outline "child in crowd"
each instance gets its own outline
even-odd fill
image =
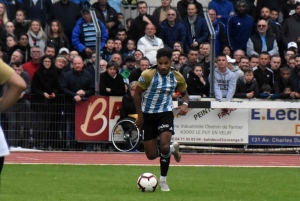
[[[269,21],[271,24],[275,24],[278,20],[279,12],[276,10],[272,10],[270,14],[270,18]]]
[[[179,65],[182,66],[183,66],[183,65],[187,59],[187,55],[183,53],[181,53],[179,57]]]
[[[292,91],[290,86],[287,86],[284,90],[285,95],[286,94],[290,94]]]
[[[114,50],[114,39],[112,38],[108,38],[106,42],[105,47],[103,49],[102,58],[108,62],[109,61],[110,61],[112,54],[113,56]]]
[[[271,86],[267,84],[266,84],[262,86],[261,89],[261,93],[259,94],[259,98],[267,99],[271,99],[274,100],[279,98],[279,95],[277,94],[272,94],[272,90],[273,91]]]
[[[235,98],[246,98],[251,99],[259,96],[259,90],[258,85],[254,76],[252,68],[246,68],[244,72],[244,76],[239,78],[237,81],[235,94],[234,95]]]
[[[118,20],[120,23],[118,27],[119,28],[125,28],[124,23],[124,14],[122,13],[117,13],[117,16]]]
[[[132,39],[128,39],[127,44],[127,49],[125,53],[124,51],[123,57],[132,56],[133,56],[136,49],[136,42]]]

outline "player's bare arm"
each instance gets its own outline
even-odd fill
[[[0,112],[2,112],[6,110],[12,106],[18,101],[21,94],[25,89],[26,87],[26,85],[24,81],[17,73],[13,73],[6,83],[7,85],[7,87],[1,99],[0,100]]]
[[[145,90],[144,91],[141,87],[137,86],[135,91],[134,95],[133,99],[134,98],[135,105],[138,116],[138,118],[137,118],[135,123],[137,127],[141,130],[144,120],[143,117],[143,113],[141,108],[142,94]]]
[[[181,92],[181,96],[183,101],[183,104],[179,106],[180,111],[179,111],[178,115],[186,115],[186,114],[188,111],[188,106],[189,96],[186,90],[183,92]]]

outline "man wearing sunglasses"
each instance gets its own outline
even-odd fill
[[[177,20],[177,14],[175,10],[171,8],[167,12],[167,18],[161,23],[160,28],[159,38],[160,38],[163,40],[165,47],[170,47],[172,50],[175,42],[180,42],[183,44],[185,44],[186,38],[186,29],[184,25],[184,24]]]
[[[268,23],[266,20],[262,19],[258,21],[257,26],[257,33],[251,36],[248,41],[247,44],[247,55],[249,56],[254,55],[258,55],[262,52],[268,52],[270,56],[277,55],[278,53],[278,47],[277,43],[276,38],[274,35],[274,34],[267,32],[268,28]]]

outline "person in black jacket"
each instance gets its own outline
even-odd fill
[[[30,22],[30,20],[26,20],[26,16],[23,10],[18,10],[16,13],[15,19],[12,21],[15,27],[14,33],[17,38],[19,39],[22,34],[27,34],[28,29],[29,30],[31,20]]]
[[[121,96],[125,95],[125,84],[124,84],[122,75],[119,74],[119,65],[114,61],[110,61],[107,65],[107,71],[100,74],[100,87],[99,85],[100,91],[100,95],[107,96]]]
[[[138,81],[138,80],[140,76],[143,71],[149,68],[150,64],[150,62],[148,58],[146,57],[144,57],[139,61],[136,62],[139,63],[139,68],[136,68],[130,73],[129,78],[129,83],[133,82],[134,81]]]
[[[29,42],[28,35],[26,33],[22,33],[24,34],[21,34],[19,40],[17,48],[20,50],[21,50],[23,56],[22,63],[25,63],[31,60],[31,54],[30,50],[31,48],[29,44]]]
[[[147,3],[144,1],[139,1],[138,4],[139,16],[132,20],[130,28],[127,33],[128,38],[134,39],[135,41],[139,41],[140,38],[144,36],[145,36],[145,29],[148,24],[152,24],[155,26],[156,30],[156,34],[158,37],[160,29],[159,22],[157,19],[152,16],[147,14]]]
[[[237,81],[235,95],[234,93],[234,98],[246,98],[251,99],[259,96],[259,90],[258,85],[254,76],[252,68],[248,68],[244,70],[244,76],[239,78]]]
[[[79,56],[75,56],[72,61],[72,63],[73,69],[72,69],[65,73],[64,78],[61,82],[62,91],[66,96],[66,102],[68,103],[64,109],[64,113],[66,114],[68,121],[70,125],[70,134],[74,136],[75,134],[75,107],[76,103],[81,102],[87,101],[90,96],[94,95],[95,91],[95,83],[91,76],[89,72],[83,70],[84,64],[83,59]]]
[[[121,117],[127,117],[129,116],[135,118],[137,116],[137,112],[135,107],[134,98],[133,100],[134,93],[138,82],[134,81],[129,84],[129,91],[123,96],[122,101],[122,112]]]
[[[116,31],[118,28],[120,24],[120,21],[118,20],[117,11],[112,7],[111,7],[107,1],[108,0],[98,0],[98,2],[94,3],[91,7],[95,9],[96,17],[101,20],[100,21],[106,25],[106,28],[111,37],[112,36],[116,35]]]
[[[266,52],[262,52],[259,56],[259,64],[258,66],[253,68],[254,74],[254,76],[258,84],[258,87],[261,88],[262,86],[267,84],[268,85],[272,87],[273,87],[274,79],[274,74],[272,70],[268,67],[270,61],[270,57],[268,53]]]
[[[41,121],[39,125],[43,125],[42,130],[45,132],[41,132],[35,137],[38,137],[40,141],[40,146],[44,147],[49,148],[54,146],[54,142],[50,142],[50,140],[58,140],[58,132],[59,128],[57,127],[58,123],[57,120],[59,115],[59,111],[57,109],[57,96],[60,90],[60,78],[58,73],[55,67],[54,62],[51,56],[46,55],[41,58],[40,67],[35,73],[32,80],[31,90],[34,95],[32,98],[32,110],[38,114],[37,120]],[[39,130],[38,128],[33,130]]]
[[[194,68],[194,70],[189,72],[189,76],[186,81],[188,86],[187,89],[188,94],[191,95],[199,95],[202,97],[208,97],[209,93],[209,85],[207,79],[205,79],[202,75],[203,70],[201,65],[200,64],[196,64]]]
[[[270,0],[272,1],[268,0],[257,0],[256,7],[257,12],[257,16],[260,16],[260,12],[263,7],[266,7],[270,9],[271,10],[276,10],[281,12],[283,7],[283,4],[288,0]]]
[[[295,0],[288,0],[283,4],[282,8],[283,20],[284,22],[288,17],[292,16],[295,12],[297,5],[299,5],[300,3]]]
[[[178,1],[177,5],[177,9],[179,12],[182,20],[183,19],[187,17],[187,12],[188,4],[192,3],[196,5],[197,11],[197,15],[198,15],[204,18],[203,8],[202,4],[195,0],[182,0]]]
[[[68,49],[72,48],[70,46],[69,40],[65,34],[64,33],[61,25],[59,21],[57,20],[53,20],[51,23],[48,35],[48,41],[47,39],[48,44],[52,43],[54,45],[55,49],[55,55],[57,56],[60,49],[64,47]]]
[[[49,15],[48,20],[48,25],[50,26],[52,21],[54,20],[58,20],[63,28],[64,33],[68,39],[69,40],[69,44],[71,44],[72,33],[73,29],[75,26],[77,21],[81,16],[80,9],[78,5],[70,0],[60,0],[52,5],[52,8]]]
[[[282,26],[281,33],[283,42],[284,44],[286,48],[290,42],[296,42],[299,47],[300,43],[300,3],[296,8],[296,13],[290,17],[285,20]]]
[[[92,96],[93,95],[95,90],[94,81],[92,78],[91,74],[83,69],[84,67],[84,63],[81,57],[79,56],[75,56],[72,62],[73,69],[68,71],[65,75],[63,80],[62,81],[61,86],[64,93],[68,98],[70,103],[71,102],[76,103],[82,101],[86,101],[88,97]]]
[[[292,98],[292,99],[300,97],[299,92],[299,86],[297,86],[297,85],[291,77],[291,69],[287,67],[283,67],[282,69],[281,67],[281,75],[280,79],[276,82],[274,84],[274,93],[279,95],[279,98],[284,99]],[[286,92],[287,87],[288,88],[290,89],[290,92]]]

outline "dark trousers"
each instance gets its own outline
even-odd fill
[[[4,161],[4,157],[0,157],[0,175],[1,177],[2,168],[3,170]]]

